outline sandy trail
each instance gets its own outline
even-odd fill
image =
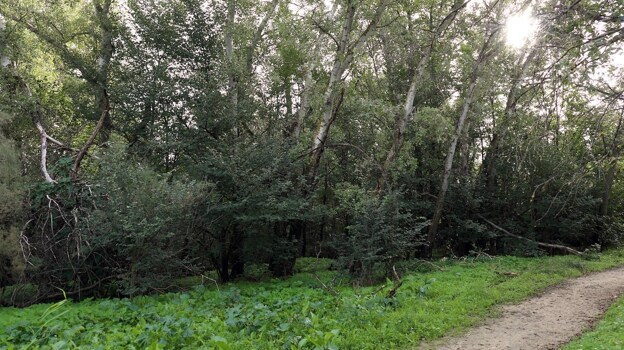
[[[507,349],[520,350],[557,349],[593,325],[604,313],[616,298],[624,292],[624,266],[611,270],[592,274],[564,282],[547,290],[542,294],[515,305],[508,305],[501,307],[501,317],[489,319],[482,324],[462,335],[443,339],[433,344],[424,345],[422,349],[455,350],[500,350]]]

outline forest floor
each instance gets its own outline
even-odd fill
[[[468,330],[465,334],[446,338],[421,346],[425,349],[452,350],[489,349],[512,349],[516,350],[527,349],[535,350],[542,349],[558,349],[583,332],[591,328],[603,315],[616,298],[624,292],[624,266],[611,270],[595,273],[567,281],[547,289],[544,293],[517,304],[505,305],[500,308],[501,316],[496,318],[490,318],[475,328]]]
[[[247,278],[228,284],[204,283],[203,277],[193,276],[179,280],[180,292],[111,299],[62,300],[54,304],[37,304],[23,309],[0,307],[0,349],[127,349],[256,349],[260,350],[289,349],[354,349],[363,350],[392,349],[416,349],[424,341],[432,347],[456,344],[441,349],[523,349],[549,349],[562,344],[591,325],[617,294],[624,291],[624,266],[624,248],[605,252],[595,256],[492,257],[481,255],[459,259],[445,259],[433,262],[418,260],[406,261],[397,266],[403,283],[397,291],[393,281],[366,287],[355,285],[348,275],[329,269],[335,263],[328,259],[302,258],[297,261],[297,274],[287,279],[262,278],[268,271],[265,265],[247,268]],[[611,309],[592,338],[566,350],[605,350],[624,349],[624,307]],[[447,338],[483,324],[490,329],[479,330],[472,343],[458,343],[462,338]],[[502,343],[485,344],[488,339],[513,340],[507,347]],[[503,314],[503,318],[484,320]],[[388,296],[394,288],[396,295]]]

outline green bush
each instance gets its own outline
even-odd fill
[[[188,244],[192,240],[189,222],[193,221],[191,209],[202,186],[192,181],[172,180],[168,174],[158,174],[137,160],[126,156],[122,147],[114,147],[101,154],[95,166],[96,171],[89,176],[88,181],[93,184],[93,207],[87,211],[87,219],[83,221],[79,230],[90,239],[86,253],[91,255],[89,262],[98,264],[97,269],[106,269],[101,273],[117,276],[121,294],[143,293],[153,288],[166,288],[173,277],[190,273],[191,257],[185,254]],[[99,256],[106,257],[105,261],[100,261]]]
[[[1,131],[1,128],[5,126],[9,119],[7,115],[0,113],[0,291],[5,287],[17,282],[24,270],[24,263],[19,240],[20,231],[24,220],[24,195],[23,191],[22,178],[19,171],[21,167],[17,150],[12,142],[6,138]],[[0,305],[5,298],[0,293]]]
[[[303,258],[298,258],[295,264],[295,272],[309,272],[326,271],[331,269],[334,263],[335,263],[333,259],[324,258],[302,257]]]
[[[339,244],[342,255],[342,262],[354,276],[370,283],[376,275],[391,276],[392,266],[412,253],[416,248],[425,244],[425,237],[422,231],[427,225],[427,221],[423,218],[414,217],[406,203],[399,192],[392,192],[381,197],[352,187],[345,187],[339,192],[344,210],[348,212],[353,218],[353,223],[349,226],[346,235]]]

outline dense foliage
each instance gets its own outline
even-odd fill
[[[473,257],[463,260],[436,262],[435,266],[426,264],[411,267],[422,270],[402,277],[404,284],[394,298],[386,296],[393,285],[390,281],[384,285],[365,288],[353,288],[338,280],[331,283],[333,273],[301,267],[310,272],[298,274],[287,280],[264,283],[234,283],[215,287],[210,281],[187,292],[119,299],[91,300],[76,303],[66,300],[50,305],[38,305],[23,309],[3,308],[0,312],[0,347],[40,349],[114,349],[118,348],[157,349],[359,349],[399,349],[416,347],[423,341],[435,339],[454,329],[467,327],[477,322],[491,311],[491,306],[499,303],[516,301],[535,293],[565,278],[622,264],[624,260],[621,252],[613,251],[603,255],[601,260],[587,260],[577,257],[517,258],[513,257],[495,258]],[[330,289],[323,289],[311,273],[315,273]]]
[[[215,272],[222,283],[240,277],[251,266],[266,266],[273,277],[292,276],[298,256],[336,258],[333,268],[349,270],[356,283],[366,284],[392,277],[394,268],[404,260],[480,253],[530,255],[558,253],[557,244],[581,250],[619,244],[624,230],[624,186],[621,179],[624,115],[622,51],[624,4],[615,0],[562,1],[437,1],[343,0],[339,1],[133,0],[52,1],[0,0],[0,289],[11,286],[14,293],[0,303],[25,304],[62,298],[61,289],[74,299],[95,296],[129,296],[170,290],[175,279]],[[534,35],[521,41],[508,39],[510,18],[527,12],[538,23]],[[333,337],[329,327],[322,336]]]

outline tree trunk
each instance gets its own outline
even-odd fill
[[[470,173],[470,159],[471,161],[470,153],[470,149],[469,136],[468,132],[471,126],[470,124],[470,120],[468,120],[465,127],[460,140],[460,154],[459,175],[465,180],[467,180]]]
[[[107,94],[109,75],[109,70],[110,64],[114,50],[113,41],[113,25],[110,16],[110,12],[112,0],[96,0],[93,2],[100,29],[100,39],[97,66],[98,77],[96,84],[92,84],[96,98],[96,102],[99,112],[105,111],[100,133],[100,144],[103,145],[107,143],[110,137],[112,130],[112,121],[110,116],[108,94]]]
[[[438,24],[429,43],[425,48],[417,67],[411,80],[410,86],[405,100],[402,113],[397,119],[395,124],[392,144],[388,152],[383,166],[382,173],[378,179],[378,190],[383,191],[385,184],[385,174],[398,155],[404,143],[404,136],[408,123],[412,116],[415,108],[414,103],[419,85],[423,80],[426,68],[430,61],[434,46],[436,42],[451,24],[456,17],[458,13],[470,0],[464,2],[461,0],[455,0],[452,8],[448,15]]]
[[[236,0],[229,0],[227,3],[227,16],[224,40],[226,59],[228,63],[228,96],[230,99],[231,114],[235,123],[238,116],[238,79],[235,67],[235,63],[233,41],[233,36],[236,8]]]
[[[455,132],[453,136],[447,152],[441,183],[435,206],[434,213],[428,233],[428,238],[429,248],[432,249],[435,241],[439,224],[443,210],[445,197],[448,190],[450,177],[456,149],[458,141],[463,133],[463,129],[469,112],[480,71],[490,55],[488,51],[490,44],[494,37],[496,31],[493,31],[484,42],[480,50],[479,55],[475,63],[470,77],[469,84],[463,104],[462,111],[457,123]]]
[[[612,158],[610,166],[606,174],[603,194],[599,212],[600,216],[605,217],[608,215],[609,203],[617,169],[618,161],[620,156],[622,144],[622,137],[624,134],[624,111],[622,111],[618,122],[609,153]]]
[[[312,159],[311,178],[315,178],[330,128],[334,121],[338,110],[337,105],[341,99],[338,86],[343,74],[350,66],[354,57],[355,51],[361,47],[368,39],[376,29],[378,23],[390,0],[384,0],[377,8],[374,16],[371,20],[368,25],[355,42],[349,44],[349,39],[353,29],[356,8],[354,1],[348,1],[347,7],[339,44],[334,59],[332,70],[330,74],[328,86],[323,96],[322,118],[314,139],[311,153]]]
[[[246,74],[251,75],[253,67],[253,55],[256,48],[262,39],[263,34],[268,22],[273,15],[277,7],[279,0],[273,0],[267,12],[261,21],[256,30],[253,38],[250,44],[247,48],[246,63]],[[231,19],[233,24],[234,20],[232,15]],[[228,16],[230,16],[229,11],[230,10],[228,7]]]
[[[604,187],[600,208],[599,214],[601,217],[605,217],[608,215],[609,203],[611,195],[613,185],[615,177],[617,170],[617,161],[614,161],[607,171],[605,178]]]
[[[319,51],[322,41],[322,34],[319,33],[314,44],[311,55],[309,56],[305,65],[305,76],[303,90],[300,96],[301,103],[297,113],[297,120],[293,132],[294,139],[298,139],[304,128],[305,119],[310,112],[310,95],[312,91],[312,86],[314,82],[313,75],[313,71],[319,64]],[[333,5],[330,11],[330,18],[332,20],[337,9],[338,2],[334,1]]]
[[[491,195],[495,191],[497,181],[496,166],[500,144],[502,140],[506,135],[508,130],[509,124],[515,112],[518,102],[520,85],[523,79],[527,76],[529,67],[537,53],[537,45],[534,45],[532,49],[525,55],[519,70],[512,76],[512,82],[507,95],[505,108],[502,121],[496,124],[493,133],[492,138],[485,155],[483,173],[487,193]]]
[[[105,105],[104,109],[94,130],[89,138],[80,150],[77,155],[71,170],[71,175],[73,179],[77,179],[82,160],[87,153],[89,149],[93,144],[98,134],[103,127],[105,123],[106,118],[109,114],[110,107],[108,103],[108,98],[105,94]]]

